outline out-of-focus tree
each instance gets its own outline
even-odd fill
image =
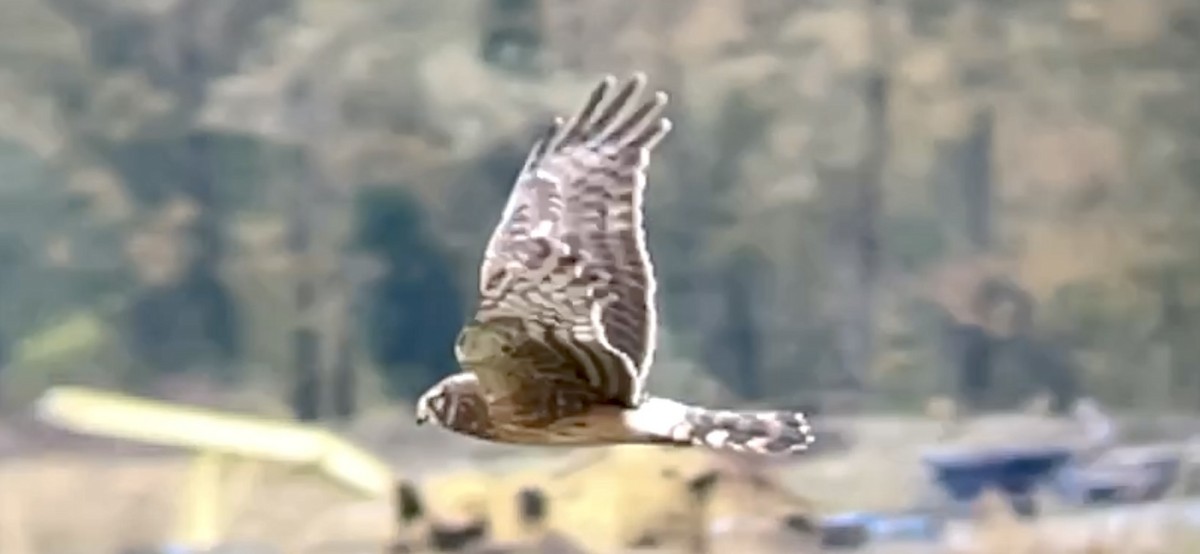
[[[139,212],[161,214],[131,224],[137,229],[126,249],[138,272],[140,285],[129,300],[125,315],[129,348],[136,358],[159,371],[174,371],[201,365],[227,369],[238,356],[240,337],[238,308],[218,273],[225,251],[222,226],[231,207],[221,185],[239,183],[230,172],[239,168],[240,144],[196,127],[196,118],[206,103],[210,83],[237,69],[240,58],[253,46],[260,22],[291,7],[286,0],[255,2],[175,2],[161,9],[100,0],[51,0],[48,5],[77,31],[88,56],[88,69],[62,81],[54,92],[70,138],[61,161],[69,167],[94,166],[115,176]]]
[[[465,311],[452,269],[422,217],[417,203],[401,188],[390,186],[365,189],[358,201],[359,226],[356,241],[361,247],[386,262],[387,272],[371,287],[364,317],[368,333],[366,339],[373,357],[383,367],[388,385],[392,391],[406,397],[417,395],[445,375],[457,370],[451,347]]]
[[[129,377],[200,365],[233,368],[277,391],[304,374],[331,383],[331,405],[351,404],[349,390],[378,390],[352,350],[365,349],[395,395],[408,396],[452,367],[448,336],[471,306],[479,254],[532,138],[554,114],[566,115],[601,74],[643,70],[672,96],[668,114],[677,126],[653,159],[647,194],[649,238],[659,274],[663,337],[661,384],[703,395],[806,404],[834,387],[870,385],[880,406],[918,406],[927,394],[959,392],[983,407],[1009,407],[1037,387],[1068,397],[1077,389],[1128,404],[1196,406],[1200,391],[1193,369],[1200,308],[1197,208],[1196,6],[1175,0],[815,2],[672,0],[651,3],[452,0],[434,2],[10,0],[0,11],[0,170],[5,172],[0,238],[0,331],[14,360],[72,334],[96,321],[140,323],[79,336],[127,345],[142,363]],[[387,267],[378,282],[351,276],[361,254]],[[320,349],[295,346],[300,332],[319,335]]]

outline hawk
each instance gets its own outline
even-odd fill
[[[659,91],[642,100],[646,78],[638,72],[619,87],[613,75],[603,78],[577,113],[565,122],[560,116],[535,143],[517,177],[501,217],[486,246],[480,270],[478,308],[456,339],[455,355],[463,371],[445,378],[418,398],[416,420],[489,441],[529,445],[673,444],[754,453],[791,453],[806,450],[815,438],[804,415],[794,411],[721,411],[646,394],[645,385],[655,349],[657,318],[654,297],[657,283],[647,249],[643,221],[643,199],[649,155],[672,127],[663,114],[668,95]]]

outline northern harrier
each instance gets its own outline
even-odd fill
[[[566,122],[558,117],[533,147],[516,180],[500,220],[487,245],[480,271],[478,308],[457,338],[454,354],[464,371],[448,377],[428,390],[418,401],[417,422],[433,421],[453,431],[490,441],[534,445],[593,445],[631,443],[691,445],[748,452],[785,453],[805,450],[814,439],[804,414],[787,411],[726,411],[694,406],[646,394],[644,387],[655,349],[657,317],[654,301],[656,282],[646,246],[642,205],[649,154],[670,129],[670,121],[661,115],[668,98],[662,91],[641,102],[646,77],[639,72],[619,88],[611,75],[602,80],[576,115]]]

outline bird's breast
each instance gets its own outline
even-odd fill
[[[621,409],[613,406],[598,406],[580,415],[539,421],[532,421],[519,417],[504,417],[504,414],[496,413],[492,421],[497,441],[518,444],[545,445],[592,445],[615,444],[629,441],[632,437],[621,416]]]

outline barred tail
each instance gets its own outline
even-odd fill
[[[718,410],[685,405],[668,399],[649,398],[633,411],[627,422],[636,429],[671,443],[758,454],[793,454],[807,450],[816,439],[812,429],[803,413],[790,411],[740,411]]]
[[[686,415],[687,440],[694,445],[743,452],[769,454],[784,454],[804,451],[814,442],[815,437],[805,415],[799,412],[781,411],[726,411],[695,408]]]

